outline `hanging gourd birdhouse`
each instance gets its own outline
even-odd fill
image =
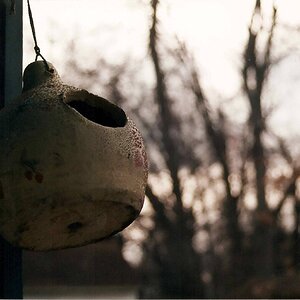
[[[142,138],[133,121],[129,119],[121,108],[102,98],[80,89],[63,84],[58,74],[50,63],[47,69],[44,61],[36,61],[25,69],[23,79],[24,83],[23,94],[0,111],[0,232],[3,237],[16,246],[34,250],[48,250],[80,246],[103,239],[123,229],[137,217],[142,207],[147,176],[147,160]]]

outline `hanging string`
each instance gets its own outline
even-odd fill
[[[40,49],[37,43],[37,41],[35,29],[32,13],[30,5],[29,0],[27,0],[28,10],[29,19],[31,28],[34,41],[35,46],[34,47],[35,52],[36,54],[35,61],[37,61],[38,57],[41,57],[45,65],[47,71],[52,73],[53,71],[53,69],[49,67],[49,65],[48,63],[42,54],[41,55]]]

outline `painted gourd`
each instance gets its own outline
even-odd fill
[[[63,84],[52,64],[48,72],[43,61],[38,61],[29,65],[24,72],[24,86],[22,95],[5,107],[0,114],[0,234],[12,244],[23,248],[35,250],[48,250],[75,247],[98,241],[114,234],[125,228],[138,216],[143,204],[147,173],[147,160],[142,138],[133,121],[129,119],[121,108],[102,98],[80,89]]]

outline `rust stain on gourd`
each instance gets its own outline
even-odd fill
[[[35,179],[38,183],[42,183],[44,178],[43,174],[42,174],[38,172],[36,172]]]
[[[34,178],[37,183],[42,183],[44,179],[43,173],[42,175],[40,172],[26,171],[24,173],[25,178],[29,181],[32,181],[33,179]]]

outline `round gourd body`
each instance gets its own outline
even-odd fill
[[[91,94],[86,91],[63,85],[59,79],[50,79],[26,91],[16,100],[0,112],[0,233],[12,244],[25,248],[36,250],[48,250],[79,246],[100,240],[121,230],[131,223],[138,215],[142,207],[147,176],[147,160],[142,139],[135,125],[120,108],[100,97]]]

